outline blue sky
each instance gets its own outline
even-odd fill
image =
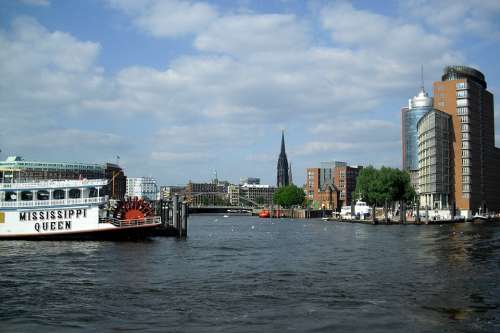
[[[288,157],[292,164],[295,184],[304,183],[305,168],[319,165],[321,161],[344,160],[352,164],[401,166],[400,110],[419,89],[420,64],[424,65],[426,87],[430,90],[433,81],[439,80],[445,64],[464,64],[476,67],[486,75],[489,91],[500,97],[500,2],[480,0],[458,1],[447,0],[367,1],[277,1],[94,0],[80,1],[25,0],[0,2],[0,158],[13,154],[36,160],[97,162],[114,161],[116,155],[129,176],[152,175],[163,184],[185,184],[188,180],[208,181],[217,169],[220,178],[236,182],[242,176],[261,177],[265,183],[275,183],[281,129],[285,129]],[[496,111],[497,147],[500,143],[500,116]]]

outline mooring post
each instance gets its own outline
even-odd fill
[[[162,225],[164,228],[166,225],[166,221],[164,213],[164,202],[161,198],[160,200],[156,201],[156,214],[160,216]]]
[[[173,225],[179,235],[180,232],[179,224],[178,203],[178,195],[174,195],[172,199],[172,219]]]
[[[186,238],[187,236],[187,219],[188,215],[187,204],[186,202],[182,202],[181,211],[181,238]]]

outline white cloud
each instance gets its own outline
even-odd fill
[[[0,107],[4,110],[0,116],[0,121],[5,117],[5,121],[24,116],[33,116],[40,117],[50,113],[54,115],[73,112],[85,98],[98,96],[104,85],[101,69],[94,64],[100,49],[99,44],[91,42],[80,42],[70,35],[59,31],[49,32],[34,19],[27,17],[19,17],[13,21],[12,28],[10,32],[0,31],[0,90]]]
[[[432,29],[437,30],[449,36],[460,37],[465,33],[479,35],[484,39],[496,39],[500,38],[500,23],[497,18],[500,13],[500,2],[496,0],[463,0],[459,1],[455,0],[410,0],[401,3],[401,10],[405,15],[422,20]]]
[[[302,50],[307,44],[306,28],[302,25],[298,23],[297,19],[294,15],[276,14],[271,14],[259,15],[254,14],[250,15],[234,15],[223,17],[215,21],[205,30],[199,33],[196,38],[194,44],[200,50],[207,51],[220,52],[237,55],[243,55],[259,53],[292,51],[297,50]]]
[[[340,3],[323,8],[321,12],[321,21],[324,27],[331,31],[333,41],[357,48],[362,52],[369,52],[374,59],[379,62],[381,58],[387,59],[388,70],[402,73],[406,69],[401,67],[394,60],[401,58],[400,62],[411,64],[417,60],[416,64],[422,63],[424,59],[433,59],[430,61],[439,61],[441,66],[443,61],[451,57],[457,58],[457,54],[449,52],[452,41],[447,37],[424,30],[421,26],[371,12],[354,8],[350,3]]]
[[[216,8],[206,3],[180,0],[157,0],[141,1],[107,0],[112,7],[122,10],[131,17],[135,25],[141,29],[157,37],[175,37],[200,31],[218,16]]]

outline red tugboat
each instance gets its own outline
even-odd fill
[[[259,213],[259,217],[262,218],[270,218],[270,212],[268,210],[264,209]]]

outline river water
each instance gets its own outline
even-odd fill
[[[0,332],[110,331],[196,332],[500,332],[500,225],[492,226],[468,224],[435,226],[379,226],[326,222],[315,220],[273,220],[250,217],[192,216],[189,222],[189,238],[183,242],[169,237],[141,241],[49,242],[0,241]]]

